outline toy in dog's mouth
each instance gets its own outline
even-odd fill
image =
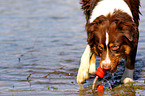
[[[108,71],[103,70],[100,66],[96,69],[98,70],[94,73],[101,78],[103,78],[103,77],[106,73]]]
[[[95,88],[96,82],[98,78],[103,78],[103,77],[108,71],[101,68],[100,64],[99,67],[98,67],[96,72],[94,73],[97,75],[94,80],[93,83],[92,88],[92,92],[95,92]],[[114,67],[116,68],[110,73],[114,73],[118,68],[118,66]],[[100,91],[98,89],[97,87],[97,91]],[[104,91],[104,86],[103,89]],[[111,88],[110,87],[110,89],[111,89]]]

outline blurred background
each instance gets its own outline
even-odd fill
[[[0,96],[51,96],[55,95],[59,96],[72,95],[72,96],[77,95],[91,95],[91,89],[89,86],[92,84],[88,82],[85,86],[84,90],[80,90],[76,82],[76,77],[79,66],[80,58],[85,48],[86,44],[86,37],[87,35],[85,31],[85,17],[81,9],[81,5],[79,4],[80,0],[0,0]],[[139,86],[141,85],[145,85],[145,44],[145,16],[145,1],[141,0],[141,10],[142,14],[140,24],[140,39],[137,57],[135,73],[140,73],[135,76],[135,85]],[[131,92],[136,95],[145,95],[145,89],[141,88],[133,89],[132,88]],[[105,95],[110,95],[120,91],[125,94],[124,90],[118,90],[110,91],[110,90],[103,93]],[[99,62],[99,59],[96,60]]]

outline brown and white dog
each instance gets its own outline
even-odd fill
[[[125,65],[125,70],[121,80],[123,83],[132,82],[133,80],[133,74],[135,66],[135,61],[137,49],[139,33],[138,29],[139,21],[139,15],[140,13],[139,8],[140,4],[140,0],[81,0],[82,8],[83,9],[86,16],[86,21],[87,21],[86,25],[86,29],[88,38],[87,39],[88,43],[84,52],[81,58],[80,68],[79,68],[77,76],[77,82],[79,85],[85,82],[85,80],[89,78],[89,74],[94,74],[96,70],[96,66],[95,62],[96,60],[96,56],[100,56],[101,57],[100,64],[101,68],[111,73],[113,73],[116,71],[122,57],[123,58],[124,58],[126,62]]]

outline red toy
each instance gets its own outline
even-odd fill
[[[97,75],[94,80],[93,83],[92,88],[92,92],[96,91],[95,90],[95,85],[98,78],[98,77],[103,78],[103,76],[108,72],[104,70],[100,67],[100,64],[99,67],[98,67],[96,72],[94,73]],[[97,87],[97,91],[104,91],[104,87],[103,86],[99,84]]]
[[[103,77],[106,73],[108,71],[103,70],[100,66],[99,64],[99,67],[98,67],[96,72],[94,73],[101,78],[103,78]]]
[[[104,87],[102,85],[98,85],[97,88],[98,91],[104,91]]]

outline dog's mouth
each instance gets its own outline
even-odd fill
[[[116,63],[118,64],[111,64],[110,68],[107,68],[103,67],[102,69],[110,73],[112,73],[116,72],[119,67],[120,62]]]

